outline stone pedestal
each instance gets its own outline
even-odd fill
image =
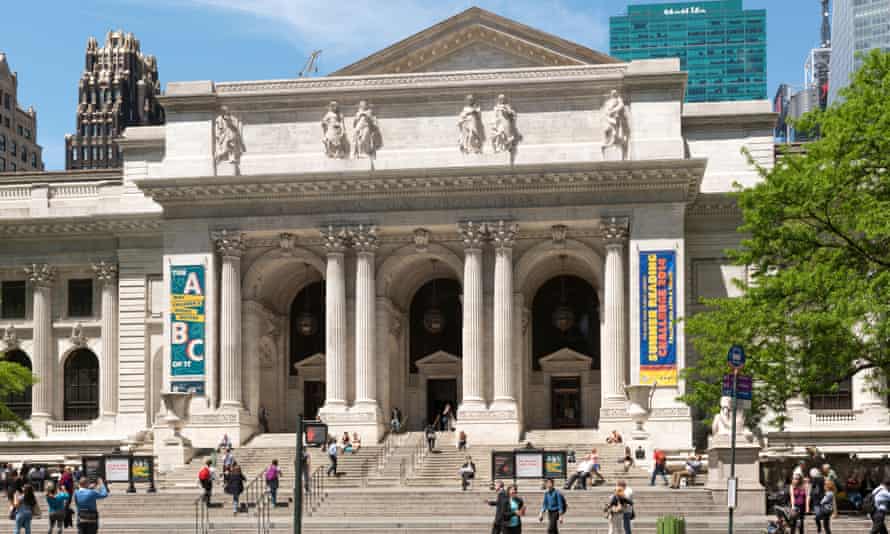
[[[521,433],[521,426],[515,411],[498,411],[494,409],[483,411],[466,411],[459,413],[459,418],[456,423],[456,432],[465,431],[470,445],[509,445],[514,448],[519,441]]]
[[[738,505],[736,509],[736,514],[752,514],[761,515],[765,513],[765,491],[759,481],[759,463],[758,458],[761,448],[755,444],[738,442],[736,448],[736,459],[735,474],[738,480]],[[730,476],[731,444],[728,439],[717,439],[712,441],[708,453],[708,475],[706,487],[711,490],[715,503],[725,505],[727,501],[727,481]]]
[[[163,428],[155,429],[154,453],[158,460],[158,471],[163,473],[171,471],[189,463],[193,457],[193,452],[191,441],[184,437],[173,434],[171,430]],[[167,434],[166,438],[158,439],[159,432],[162,435]]]

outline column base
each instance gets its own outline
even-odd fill
[[[351,438],[353,433],[358,433],[363,443],[368,444],[375,444],[380,442],[385,435],[387,426],[383,422],[382,412],[377,404],[363,403],[350,408],[340,404],[327,405],[319,411],[319,418],[328,425],[328,434],[339,440],[345,431],[349,434]]]
[[[29,425],[34,435],[40,438],[45,438],[48,434],[48,427],[52,417],[48,414],[32,414],[29,423]]]
[[[475,444],[490,445],[504,445],[515,446],[519,444],[522,427],[518,419],[515,401],[503,401],[493,403],[490,409],[481,411],[471,410],[467,407],[458,411],[458,418],[456,422],[456,432],[466,432],[470,448]]]

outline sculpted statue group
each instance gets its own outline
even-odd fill
[[[320,122],[322,133],[321,141],[326,156],[331,159],[366,158],[373,160],[383,144],[381,128],[372,106],[363,99],[358,104],[349,132],[338,102],[331,101]],[[601,108],[603,140],[601,147],[604,161],[609,150],[617,150],[620,159],[626,159],[629,145],[629,124],[626,105],[618,91],[612,90]],[[214,123],[214,135],[215,163],[225,161],[234,166],[237,175],[241,155],[245,150],[240,120],[229,112],[227,107],[223,106]],[[494,120],[491,126],[490,146],[494,153],[509,153],[512,159],[523,137],[517,127],[517,112],[504,95],[500,93],[492,110]],[[465,155],[482,154],[486,139],[481,106],[472,94],[466,96],[457,121],[459,150]]]

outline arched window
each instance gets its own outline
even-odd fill
[[[10,393],[5,400],[6,406],[19,417],[23,419],[30,418],[32,410],[32,387],[30,386],[23,392],[18,394],[14,393]],[[6,353],[5,359],[10,362],[15,363],[27,368],[29,371],[33,368],[29,357],[22,350],[13,350]]]
[[[440,278],[428,282],[419,289],[413,298],[410,307],[410,373],[418,373],[417,361],[439,350],[462,357],[462,308],[460,300],[461,288],[457,280]]]
[[[64,420],[90,420],[98,417],[99,393],[99,363],[95,354],[87,349],[78,349],[67,358],[64,368]]]
[[[297,375],[295,364],[300,362],[306,358],[325,351],[324,281],[318,281],[310,284],[301,290],[292,302],[290,312],[290,356],[289,375]]]
[[[564,275],[553,278],[545,283],[537,292],[534,298],[532,310],[533,334],[533,369],[540,370],[539,359],[563,348],[568,348],[592,358],[592,368],[599,369],[600,352],[599,341],[599,305],[597,295],[593,287],[586,281],[576,276]]]

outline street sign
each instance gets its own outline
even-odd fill
[[[747,401],[752,401],[753,381],[752,376],[741,375],[737,375],[737,381],[736,396],[738,400]],[[732,397],[733,374],[726,374],[723,376],[722,389],[722,396]]]
[[[738,369],[744,367],[746,359],[746,356],[743,348],[739,345],[733,345],[729,350],[727,356],[727,361],[731,367]]]

